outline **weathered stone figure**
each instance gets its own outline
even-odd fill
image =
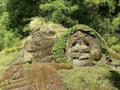
[[[64,58],[64,63],[65,61],[65,60],[69,60],[73,62],[74,65],[81,66],[86,66],[95,65],[95,61],[97,61],[101,59],[103,51],[102,52],[101,41],[102,43],[101,37],[95,30],[85,25],[77,25],[73,27],[68,30],[65,34],[61,36],[61,38],[56,41],[53,49],[53,53],[56,61],[61,62]],[[65,46],[62,46],[63,45]]]
[[[71,60],[72,60],[74,64],[80,66],[88,65],[92,65],[94,64],[90,62],[92,61],[95,61],[100,60],[100,59],[102,55],[101,47],[100,45],[100,41],[96,35],[92,36],[88,34],[81,31],[76,31],[75,33],[68,38],[67,43],[66,51],[66,55],[70,61]]]
[[[47,23],[39,26],[39,27],[36,31],[32,32],[31,37],[32,38],[28,40],[25,44],[24,50],[25,50],[24,58],[25,62],[33,60],[31,61],[51,61],[53,60],[52,51],[53,46],[56,38],[61,36],[62,33],[66,30],[63,26],[55,24],[51,22],[49,22]]]

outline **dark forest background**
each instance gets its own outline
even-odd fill
[[[77,24],[84,24],[89,26],[95,29],[101,36],[105,38],[106,42],[110,48],[114,49],[115,50],[120,53],[120,0],[0,0],[0,51],[7,48],[15,47],[19,46],[22,40],[29,35],[29,34],[32,30],[29,27],[29,23],[32,19],[34,17],[41,17],[45,19],[47,21],[49,20],[54,22],[57,23],[61,24],[65,27],[69,28]]]

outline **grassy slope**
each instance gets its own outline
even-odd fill
[[[60,70],[59,73],[64,83],[65,87],[69,90],[120,90],[120,54],[115,52],[114,50],[110,49],[109,50],[109,51],[112,57],[116,59],[113,59],[112,65],[110,65],[110,66],[106,64],[104,60],[102,60],[98,62],[97,62],[96,66],[90,67],[92,66],[84,67],[74,67],[73,69],[69,70]]]
[[[106,62],[100,61],[99,61],[96,66],[90,67],[74,67],[73,69],[67,70],[60,70],[59,73],[63,81],[64,85],[67,89],[68,90],[120,90],[120,69],[118,68],[114,68],[113,66],[109,66],[104,63]],[[12,53],[8,53],[4,55],[4,54],[0,56],[0,78],[2,74],[7,67],[9,67],[18,55],[18,52],[10,52]],[[115,63],[120,64],[115,61],[112,63]]]
[[[1,77],[3,72],[14,62],[15,58],[17,58],[18,54],[18,52],[10,52],[12,53],[1,54],[0,57],[0,79]]]
[[[103,64],[104,63],[100,61],[99,64],[95,65],[97,66],[89,67],[90,66],[86,67],[74,67],[73,69],[69,70],[63,70],[59,71],[61,77],[67,90],[120,90],[120,70],[111,66],[110,66]]]

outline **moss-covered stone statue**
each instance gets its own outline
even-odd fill
[[[92,62],[100,60],[102,56],[102,53],[107,53],[106,46],[103,39],[102,38],[95,30],[85,25],[76,25],[69,29],[67,29],[60,25],[52,22],[45,22],[44,20],[37,18],[36,18],[30,23],[30,27],[35,30],[31,33],[30,39],[27,41],[26,42],[24,46],[24,61],[27,62],[36,61],[34,62],[44,61],[42,62],[50,61],[63,62],[72,61],[74,65],[83,66],[90,65],[94,65],[94,63]]]
[[[35,30],[31,33],[31,38],[27,41],[26,42],[24,46],[24,52],[25,50],[24,58],[25,62],[30,61],[51,61],[53,60],[52,51],[53,46],[56,38],[60,38],[61,34],[65,31],[67,31],[65,30],[67,29],[62,26],[58,24],[56,24],[52,22],[46,22],[46,23],[43,21],[41,21],[41,24],[39,18],[35,18],[30,24],[32,29],[37,29]],[[39,25],[37,26],[34,25],[39,22]]]
[[[42,61],[44,62],[49,61],[63,62],[67,62],[68,60],[72,61],[74,65],[83,66],[90,65],[94,65],[93,61],[97,61],[101,59],[103,51],[105,53],[107,53],[106,46],[103,39],[102,38],[95,30],[85,25],[76,25],[69,29],[67,29],[60,25],[56,24],[52,22],[45,22],[44,20],[37,18],[36,18],[30,23],[30,27],[33,29],[35,29],[31,34],[30,39],[27,41],[26,42],[24,46],[24,62],[29,62],[33,61],[37,62]]]
[[[107,53],[106,49],[107,47],[104,42],[104,41],[100,35],[93,29],[85,25],[77,25],[71,28],[65,33],[60,37],[62,38],[58,38],[55,43],[53,49],[53,53],[54,57],[57,62],[65,62],[69,60],[73,62],[74,65],[81,66],[93,65],[95,64],[94,61],[97,61],[101,59],[102,57],[102,53]]]

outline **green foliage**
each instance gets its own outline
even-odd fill
[[[75,25],[76,24],[84,24],[89,26],[93,28],[98,32],[99,32],[102,37],[105,37],[105,39],[109,39],[109,35],[108,38],[106,34],[108,34],[114,37],[116,34],[116,32],[118,32],[120,31],[119,26],[120,25],[119,20],[120,14],[119,16],[120,8],[120,4],[119,6],[120,1],[118,0],[75,0],[77,1],[71,0],[68,1],[64,0],[55,0],[53,1],[42,4],[40,4],[40,9],[43,11],[40,14],[48,20],[51,20],[55,22],[60,23],[64,26],[67,27],[71,27]],[[119,38],[118,42],[119,40],[120,42],[119,34],[117,33],[117,38]],[[114,44],[115,43],[110,43],[109,47],[110,46]]]
[[[8,30],[14,32],[14,35],[18,37],[23,38],[28,35],[31,30],[29,27],[28,23],[29,23],[32,17],[40,16],[45,18],[45,19],[50,21],[50,20],[54,22],[59,23],[66,27],[71,27],[77,24],[84,24],[89,26],[93,28],[98,32],[99,32],[101,36],[105,37],[106,40],[108,40],[111,35],[111,38],[117,36],[115,37],[119,40],[116,42],[120,41],[119,34],[120,30],[119,25],[120,27],[120,14],[119,16],[120,10],[120,1],[118,0],[75,0],[77,1],[71,0],[28,0],[30,1],[26,0],[0,0],[1,5],[3,5],[0,8],[1,13],[0,14],[0,23],[4,26],[4,30]],[[114,41],[113,43],[109,43],[109,41],[108,41],[109,46],[111,46],[116,43]],[[3,29],[2,27],[1,31]]]
[[[21,45],[21,41],[19,37],[16,37],[14,33],[9,31],[4,30],[4,28],[0,25],[1,26],[0,31],[0,51],[6,48],[15,47],[20,46]]]
[[[107,43],[109,47],[118,42],[119,42],[120,38],[119,37],[119,33],[118,34],[115,32],[119,32],[119,11],[119,5],[120,1],[118,0],[83,0],[76,0],[76,2],[73,1],[75,0],[64,1],[66,0],[54,0],[56,1],[47,2],[49,3],[40,4],[40,9],[42,10],[41,15],[47,19],[47,20],[51,20],[55,22],[60,23],[66,27],[70,27],[78,23],[80,24],[84,24],[90,26],[96,30],[100,35],[98,35],[103,43],[101,43],[102,48],[103,46],[103,50],[108,56],[106,57],[110,57],[107,51]],[[62,40],[63,38],[60,41],[59,39],[59,43],[62,42],[66,42]],[[61,57],[66,58],[61,54],[60,53]],[[64,45],[64,43],[61,48],[66,46]],[[59,48],[59,44],[56,49]],[[105,39],[102,38],[104,37]],[[70,21],[72,22],[69,22]],[[57,55],[56,56],[57,58]]]
[[[113,0],[85,0],[85,4],[86,3],[93,5],[97,5],[102,6],[106,9],[108,9],[108,13],[111,12],[113,12],[114,11],[116,2]]]
[[[4,35],[4,31],[0,31],[0,52],[4,47],[4,40],[3,39]]]
[[[39,6],[38,6],[40,1],[42,0],[28,0],[30,1],[26,0],[12,0],[14,1],[8,0],[4,0],[3,2],[4,10],[7,14],[6,18],[4,18],[3,22],[6,29],[7,30],[11,30],[11,28],[13,32],[16,33],[16,36],[22,35],[20,36],[25,36],[29,33],[24,31],[23,30],[24,26],[29,23],[31,17],[36,16],[40,15],[39,14]],[[6,14],[3,14],[3,18],[4,16]]]
[[[3,41],[4,39],[4,48],[9,48],[15,46],[19,46],[20,45],[20,41],[18,37],[15,37],[13,33],[9,32],[8,31],[5,35]]]
[[[120,53],[120,43],[118,44],[116,44],[111,47],[113,49],[117,52]]]
[[[65,50],[67,38],[63,37],[62,38],[58,38],[58,40],[56,40],[55,44],[52,51],[53,51],[54,58],[56,62],[66,62],[67,60],[67,59],[64,54],[65,54],[64,50]]]
[[[45,17],[48,21],[49,19],[53,21],[54,22],[60,23],[67,27],[73,26],[74,25],[78,23],[77,19],[76,21],[72,16],[71,18],[72,13],[78,9],[78,6],[76,5],[70,5],[72,4],[68,1],[62,0],[55,0],[53,1],[48,3],[42,4],[40,4],[41,14],[42,16],[46,16]]]
[[[2,55],[14,52],[20,51],[22,48],[23,47],[12,47],[14,48],[9,48],[5,49],[2,51],[0,53]]]
[[[16,57],[17,59],[19,54],[18,51],[14,51],[12,52],[13,51],[10,52],[5,54],[4,52],[4,54],[0,53],[0,81],[2,78],[3,73],[7,70],[9,66],[11,66],[16,59]],[[0,89],[2,90],[1,87],[1,83],[0,85]]]
[[[120,27],[119,29],[120,23],[120,1],[118,0],[75,0],[77,1],[71,0],[28,0],[30,1],[26,0],[0,0],[1,5],[3,5],[0,8],[1,13],[0,14],[0,23],[2,27],[0,29],[0,33],[4,30],[8,30],[14,32],[14,39],[17,35],[17,37],[23,38],[28,35],[31,30],[28,24],[30,21],[32,17],[41,16],[45,18],[46,20],[50,20],[61,24],[66,27],[71,27],[77,24],[84,24],[89,26],[93,28],[98,32],[99,32],[101,36],[105,38],[107,41],[108,46],[111,46],[115,44],[120,41],[119,35],[120,33]],[[2,38],[0,41],[0,50],[4,47],[3,42],[4,44],[4,40]],[[2,37],[2,33],[0,37],[1,39]],[[110,42],[110,39],[112,39],[112,42]],[[4,45],[8,47],[10,45]],[[6,39],[5,43],[7,41]]]
[[[107,45],[110,47],[113,45],[118,43],[119,41],[119,39],[117,35],[116,36],[114,35],[113,34],[112,38],[110,34],[105,34],[104,37],[107,42]]]
[[[68,31],[64,33],[61,37],[62,38],[58,38],[55,43],[53,49],[53,54],[56,61],[57,62],[66,62],[67,61],[67,57],[65,55],[66,44],[69,37],[73,34],[78,30],[82,30],[92,35],[96,34],[99,38],[101,41],[101,46],[103,50],[103,51],[107,56],[109,59],[109,54],[107,50],[107,47],[108,49],[105,39],[104,41],[104,37],[103,39],[99,34],[100,33],[98,33],[93,29],[88,26],[84,25],[77,25],[73,27],[67,30]]]
[[[16,52],[12,52],[5,54],[6,53],[2,54],[0,52],[0,80],[2,76],[2,75],[7,68],[11,65],[12,65],[12,64],[18,56],[19,55],[18,52],[14,51]]]
[[[1,55],[0,61],[0,65],[1,67],[4,66],[9,66],[16,60],[14,59],[18,57],[18,52],[11,52],[6,54]]]
[[[31,32],[31,30],[28,24],[26,24],[23,29],[23,32]]]
[[[114,25],[115,29],[118,29],[118,27],[120,24],[120,12],[115,19],[114,17],[113,20],[112,24]]]
[[[0,16],[1,17],[0,20],[0,28],[1,26],[0,31],[0,51],[6,48],[9,48],[15,46],[19,46],[20,44],[20,38],[15,36],[17,36],[18,35],[14,35],[17,33],[13,33],[12,30],[12,29],[9,31],[6,30],[5,24],[9,22],[7,20],[5,23],[4,19],[5,20],[9,19],[7,18],[8,14],[7,12],[3,12],[2,15],[3,16]]]
[[[0,0],[0,16],[2,12],[2,2]]]

